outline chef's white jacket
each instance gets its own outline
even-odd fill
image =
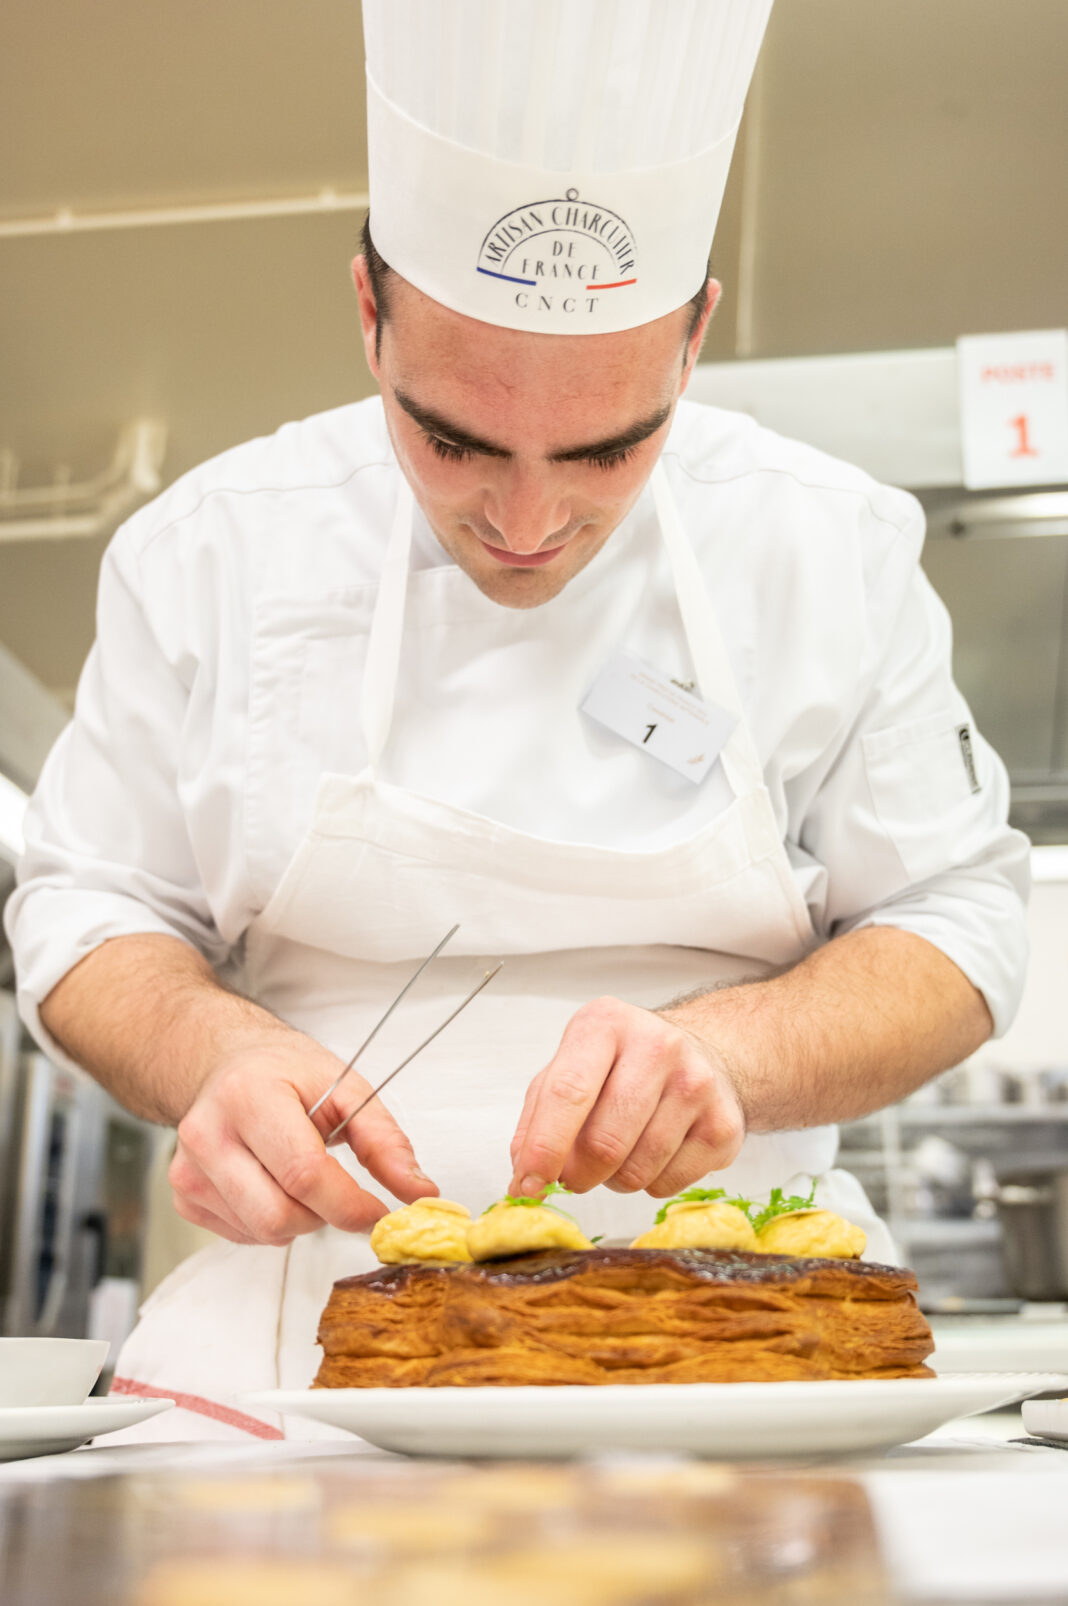
[[[102,562],[97,640],[80,681],[74,718],[51,752],[25,820],[26,850],[6,913],[24,1019],[53,1053],[37,1015],[39,1002],[75,963],[108,938],[150,932],[178,935],[221,965],[270,897],[307,825],[322,772],[358,773],[365,765],[358,719],[361,666],[399,475],[377,398],[311,418],[229,451],[186,475],[119,529]],[[736,414],[682,403],[663,455],[673,494],[706,579],[791,863],[820,938],[872,924],[911,930],[949,955],[985,996],[999,1033],[1012,1021],[1026,962],[1027,839],[1007,827],[1008,779],[952,681],[950,619],[919,567],[924,517],[914,498]],[[436,681],[433,638],[410,599],[386,778],[541,836],[624,848],[659,847],[691,834],[728,800],[718,764],[700,788],[637,751],[632,787],[597,786],[598,741],[555,745],[534,685],[518,683],[502,695],[494,664],[471,663],[461,688]],[[573,585],[533,613],[515,612],[516,628],[549,631],[573,587],[612,587],[613,556],[648,512],[644,498]],[[452,566],[420,514],[416,516],[412,571]],[[640,619],[619,647],[642,648]],[[471,610],[496,608],[471,585]]]

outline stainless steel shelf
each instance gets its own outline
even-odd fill
[[[1001,1236],[999,1222],[995,1219],[920,1217],[906,1218],[893,1223],[893,1231],[911,1247],[939,1245],[943,1246],[985,1244],[998,1244]]]
[[[965,1124],[1068,1124],[1068,1103],[1040,1105],[1016,1104],[976,1105],[910,1105],[906,1103],[894,1107],[894,1114],[903,1127],[960,1125]],[[843,1129],[853,1130],[881,1122],[883,1111],[844,1124]]]

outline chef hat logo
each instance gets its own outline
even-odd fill
[[[370,226],[376,249],[393,269],[433,299],[467,316],[512,328],[550,333],[601,333],[635,327],[686,305],[703,281],[743,105],[772,0],[363,0],[367,71]]]
[[[633,233],[623,218],[612,210],[582,200],[574,186],[563,195],[518,207],[495,222],[482,241],[475,270],[484,275],[520,287],[513,297],[516,307],[526,311],[533,291],[539,302],[534,313],[557,311],[565,317],[593,316],[600,295],[638,285],[636,251]]]

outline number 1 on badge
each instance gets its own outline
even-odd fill
[[[630,653],[620,651],[604,666],[580,707],[593,720],[696,785],[703,781],[736,724],[737,717],[685,689],[677,679]]]

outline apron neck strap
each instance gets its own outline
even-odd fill
[[[651,474],[650,483],[662,539],[668,556],[683,625],[701,696],[736,717],[736,724],[721,753],[725,774],[736,797],[750,792],[764,785],[763,769],[744,715],[735,679],[705,579],[679,515],[661,457]]]
[[[399,491],[382,570],[369,638],[360,701],[360,720],[371,769],[376,770],[387,741],[392,722],[402,640],[414,511],[414,496],[403,473],[398,473]]]

